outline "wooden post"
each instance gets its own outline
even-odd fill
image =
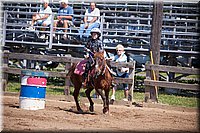
[[[134,101],[133,99],[133,95],[134,91],[133,93],[134,89],[134,84],[135,70],[135,61],[133,61],[133,67],[129,70],[132,71],[130,75],[129,76],[131,79],[132,77],[132,83],[130,87],[130,91],[129,92],[131,97],[130,98],[131,103],[135,102]]]
[[[70,94],[70,80],[67,78],[65,78],[65,85],[64,94],[67,96],[71,95]],[[69,68],[71,67],[71,63],[66,63],[65,68],[65,72],[67,73]],[[67,55],[67,57],[71,57],[71,55]]]
[[[177,66],[177,60],[175,55],[172,54],[168,56],[168,66]],[[165,92],[169,94],[176,94],[180,93],[180,90],[178,89],[169,88],[165,88]],[[170,83],[175,77],[175,72],[169,72],[168,74],[168,78],[167,78]]]
[[[65,86],[64,93],[67,97],[68,96],[70,95],[70,80],[67,78],[65,78]],[[70,68],[71,64],[70,63],[66,63],[65,67],[65,71],[67,74],[67,70]]]
[[[147,102],[149,101],[150,97],[150,86],[145,86],[145,96],[144,101]],[[151,71],[150,70],[146,70],[146,79],[151,79]],[[150,62],[147,62],[146,65],[150,64]]]
[[[3,83],[2,86],[3,86],[2,89],[3,87],[3,91],[7,91],[7,86],[8,78],[8,74],[7,73],[3,73],[3,75],[2,79],[3,77],[2,82]],[[9,57],[9,51],[4,51],[3,63],[3,67],[8,67]]]
[[[162,1],[157,1],[155,0],[154,3],[153,8],[152,25],[151,34],[150,43],[151,47],[150,49],[152,52],[154,63],[155,64],[160,64],[160,46],[162,30],[162,26],[163,10],[163,1],[161,0]],[[155,87],[154,89],[150,89],[150,97],[152,101],[154,101],[158,102],[157,95]],[[155,71],[156,80],[160,79],[159,78],[159,72],[157,71]],[[151,74],[152,79],[153,79],[153,75]]]

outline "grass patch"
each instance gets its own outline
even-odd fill
[[[160,103],[177,106],[188,107],[200,107],[199,105],[200,99],[195,97],[191,97],[179,96],[163,94],[159,94],[159,103]],[[64,95],[64,86],[62,85],[59,86],[59,85],[48,84],[46,88],[46,94],[60,95]],[[8,92],[19,92],[21,87],[21,85],[20,83],[15,81],[14,82],[10,82],[9,80],[8,85]],[[134,96],[133,96],[136,101],[144,101],[144,92],[134,92]],[[116,93],[116,99],[119,100],[123,99],[124,97],[124,91],[122,90],[117,90]],[[80,96],[86,97],[85,93],[85,89],[81,89],[80,92]],[[74,89],[72,86],[70,89],[70,94],[72,94]],[[94,89],[91,93],[91,95],[92,97],[95,92]],[[110,92],[110,97],[111,95],[111,90]]]
[[[160,94],[158,100],[159,98],[159,102],[162,103],[168,104],[171,105],[186,107],[200,107],[199,105],[200,99],[195,97],[190,97],[178,96],[172,95]]]

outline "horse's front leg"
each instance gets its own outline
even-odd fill
[[[99,94],[101,97],[103,101],[103,105],[104,109],[103,107],[103,112],[104,114],[107,113],[108,109],[108,107],[106,103],[106,97],[103,93],[102,89],[96,89],[96,90]]]
[[[94,103],[91,98],[90,95],[91,91],[95,88],[91,87],[89,88],[85,91],[85,92],[88,99],[90,103],[90,105],[89,109],[92,113],[94,110],[94,105],[93,107]]]
[[[109,114],[109,89],[108,89],[106,90],[105,91],[105,103],[106,105],[104,109],[106,109],[103,111],[106,111],[104,112]]]

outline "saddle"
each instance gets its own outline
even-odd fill
[[[89,81],[92,85],[93,83],[93,78],[95,74],[95,73],[94,69],[91,70],[90,71],[89,69],[88,74],[84,82],[83,81],[83,86],[85,89],[88,85],[89,87]]]

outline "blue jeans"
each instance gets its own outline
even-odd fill
[[[120,76],[119,77],[118,73],[116,77],[124,78],[128,78],[129,77],[129,73],[124,73],[124,74]],[[123,86],[125,90],[128,90],[128,84],[123,83]]]
[[[84,37],[85,36],[88,38],[92,29],[95,28],[97,28],[101,25],[99,23],[95,22],[90,25],[88,27],[85,32],[85,33]],[[79,32],[80,38],[82,38],[84,31],[85,27],[84,29],[85,25],[86,24],[82,24],[81,23]]]

